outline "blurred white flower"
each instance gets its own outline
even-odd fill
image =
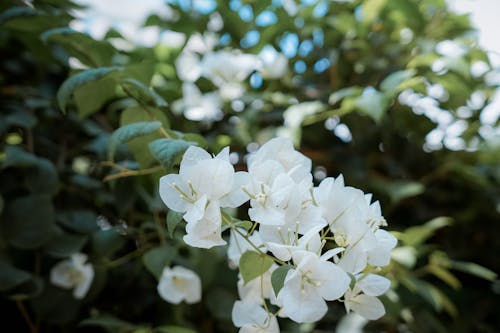
[[[280,331],[276,317],[266,312],[259,304],[249,301],[236,301],[233,307],[232,314],[232,319],[235,326],[240,327],[239,333],[279,333]]]
[[[242,96],[245,91],[245,87],[243,83],[251,73],[259,68],[260,62],[257,56],[249,54],[244,54],[237,51],[218,51],[205,54],[200,64],[202,71],[202,75],[210,80],[219,88],[221,97],[228,100],[236,99]]]
[[[169,303],[178,304],[182,301],[190,304],[199,302],[201,299],[201,281],[198,275],[194,272],[181,266],[175,266],[171,268],[167,267],[163,270],[157,289],[160,296]]]
[[[259,71],[263,78],[272,79],[276,79],[281,78],[287,73],[288,69],[288,58],[283,54],[278,52],[271,46],[267,46],[258,54],[262,64]]]
[[[59,262],[51,269],[50,276],[51,283],[59,287],[66,289],[73,289],[73,294],[75,298],[80,299],[84,298],[91,286],[94,276],[94,267],[89,263],[85,263],[87,259],[86,255],[82,253],[74,253],[69,259]]]
[[[183,98],[174,102],[172,107],[175,112],[183,113],[187,119],[194,121],[214,121],[219,120],[223,117],[222,106],[222,101],[217,93],[210,93],[202,94],[196,85],[190,82],[185,82],[182,87],[183,93]]]

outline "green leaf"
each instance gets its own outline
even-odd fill
[[[387,1],[388,0],[365,0],[362,5],[362,16],[363,22],[368,23],[372,23],[380,14],[386,5]]]
[[[97,224],[97,215],[91,211],[83,210],[76,210],[72,211],[69,211],[58,214],[57,218],[59,223],[65,227],[69,228],[73,231],[84,234],[91,234],[98,230],[99,228]]]
[[[130,78],[126,78],[122,83],[124,90],[128,93],[132,95],[132,97],[139,101],[144,102],[155,105],[159,107],[166,107],[168,104],[162,97],[151,88],[145,85],[145,84],[138,80]]]
[[[406,245],[411,246],[417,246],[423,243],[435,233],[435,231],[446,226],[451,225],[452,219],[448,217],[438,217],[424,224],[425,225],[411,227],[407,229],[398,236]]]
[[[139,122],[126,125],[123,126],[114,131],[110,138],[108,145],[108,159],[113,161],[115,152],[117,148],[120,144],[125,143],[136,137],[147,135],[155,132],[162,127],[162,123],[158,121],[151,121],[149,122]]]
[[[175,229],[180,222],[182,222],[183,218],[183,213],[180,213],[170,210],[169,211],[166,218],[167,227],[169,236],[171,239],[175,230]]]
[[[67,233],[63,233],[55,237],[48,242],[45,246],[45,252],[55,257],[63,258],[68,257],[75,253],[80,252],[87,240],[87,236],[69,234]]]
[[[74,98],[80,117],[84,118],[100,110],[104,104],[113,98],[116,94],[117,83],[115,78],[107,77],[100,78],[102,79],[95,80],[83,85],[74,91]]]
[[[57,95],[57,100],[60,107],[63,113],[65,113],[67,104],[75,90],[80,87],[87,83],[97,80],[109,74],[118,70],[118,68],[114,67],[103,67],[101,68],[89,69],[81,72],[65,80],[59,89]]]
[[[275,270],[273,272],[271,276],[271,282],[275,295],[278,295],[284,284],[285,279],[287,274],[289,270],[293,268],[291,265],[286,264],[281,266]]]
[[[148,146],[151,153],[157,161],[161,163],[167,170],[171,168],[175,163],[179,161],[181,157],[184,153],[192,144],[192,143],[181,140],[162,138],[164,139],[158,139],[150,142]]]
[[[177,250],[173,247],[168,245],[164,245],[150,250],[144,254],[142,258],[144,266],[148,269],[149,272],[155,276],[155,278],[159,280],[160,277],[164,268],[170,265],[173,259],[177,255]]]
[[[92,237],[92,249],[95,254],[102,257],[109,257],[122,248],[125,243],[125,237],[120,234],[113,228],[106,230],[100,230],[94,233]]]
[[[339,102],[343,99],[347,97],[357,96],[361,94],[362,93],[362,89],[358,87],[347,87],[349,88],[344,88],[336,91],[329,96],[329,98],[328,102],[330,105],[334,105]]]
[[[386,93],[390,95],[394,95],[400,91],[399,86],[404,82],[412,78],[416,74],[416,70],[412,69],[403,70],[392,73],[383,80],[380,85],[380,89]]]
[[[247,251],[241,256],[239,264],[240,272],[243,278],[245,284],[257,277],[265,273],[272,265],[274,261],[267,255],[258,253],[254,251]]]
[[[104,314],[94,317],[85,319],[80,322],[77,326],[97,326],[105,329],[109,332],[120,332],[125,331],[123,332],[129,331],[136,328],[135,324],[130,323],[118,318],[111,315]]]
[[[447,284],[451,287],[457,290],[461,288],[461,284],[459,280],[452,274],[446,269],[438,266],[432,265],[431,265],[427,267],[428,271]]]
[[[31,274],[23,270],[17,268],[13,266],[9,263],[3,260],[0,260],[0,292],[3,292],[13,288],[27,281],[31,278]]]
[[[120,125],[122,126],[133,123],[145,121],[160,121],[165,129],[168,131],[169,126],[169,122],[165,114],[162,110],[156,108],[150,107],[147,111],[143,108],[139,106],[134,106],[123,111],[120,117]],[[128,148],[141,168],[146,168],[157,162],[151,153],[148,148],[149,143],[155,140],[164,137],[158,132],[156,132],[151,134],[135,138],[126,143]]]
[[[451,260],[451,269],[457,270],[473,275],[486,280],[493,281],[497,278],[498,274],[484,267],[477,264],[471,262],[455,261]]]
[[[380,123],[386,112],[389,105],[389,99],[386,94],[378,91],[372,87],[368,87],[363,91],[362,95],[355,99],[355,105],[359,110],[361,112],[371,117],[376,123]]]
[[[387,184],[386,189],[393,203],[396,203],[404,199],[422,194],[425,190],[425,186],[421,183],[412,181],[399,180],[397,181],[392,181]]]
[[[13,166],[18,167],[31,167],[37,164],[37,160],[38,160],[36,156],[32,154],[27,152],[23,149],[18,146],[7,145],[5,149],[5,160],[3,161],[2,168],[13,167]]]
[[[112,59],[116,51],[107,41],[99,41],[84,33],[76,31],[70,28],[65,27],[63,28],[56,28],[45,31],[40,37],[45,42],[54,42],[59,44],[72,56],[76,58],[86,65],[94,67],[105,66],[110,66],[112,62]]]
[[[7,205],[5,215],[0,226],[7,240],[14,246],[24,249],[32,249],[42,245],[50,239],[54,234],[54,222],[55,218],[53,205],[49,195],[39,194],[34,194],[19,198],[12,201]]]

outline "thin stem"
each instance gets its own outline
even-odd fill
[[[269,257],[274,261],[279,264],[282,265],[286,264],[285,262],[268,254],[264,252],[249,239],[248,235],[243,234],[238,228],[232,227],[232,230],[236,231],[236,232],[246,240],[259,254],[264,255]]]
[[[26,323],[28,326],[31,333],[36,333],[38,332],[38,328],[33,322],[31,318],[22,301],[21,300],[17,300],[16,303],[17,306],[22,315],[26,322]]]
[[[150,174],[160,171],[164,170],[165,169],[161,166],[156,166],[154,167],[145,169],[137,170],[129,170],[106,176],[103,180],[105,182],[121,178],[125,178],[126,177],[143,175]]]
[[[112,268],[117,267],[128,262],[137,257],[141,256],[144,252],[150,248],[152,247],[150,246],[145,246],[128,253],[125,255],[117,259],[110,261],[105,264],[107,267]]]

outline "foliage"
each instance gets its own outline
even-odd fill
[[[496,87],[485,80],[493,70],[484,51],[477,46],[468,17],[450,12],[443,0],[374,0],[298,2],[294,9],[271,1],[217,1],[216,11],[223,19],[223,27],[216,33],[216,49],[233,48],[256,54],[269,44],[288,56],[288,72],[279,79],[267,79],[258,71],[241,81],[247,93],[222,105],[222,118],[190,121],[173,105],[183,97],[183,81],[174,65],[183,49],[162,42],[151,48],[136,46],[130,50],[119,48],[120,33],[111,30],[102,41],[69,29],[70,10],[78,7],[69,0],[38,0],[31,5],[11,0],[0,3],[0,97],[2,102],[0,162],[0,287],[2,312],[14,329],[32,331],[92,331],[97,327],[109,332],[234,332],[230,309],[237,298],[236,273],[228,267],[223,249],[200,250],[187,247],[182,240],[181,217],[163,206],[158,193],[158,177],[176,170],[182,154],[192,143],[216,153],[229,144],[242,162],[246,149],[277,135],[291,135],[303,153],[313,159],[315,176],[344,174],[349,183],[379,197],[386,220],[396,229],[400,244],[386,273],[393,281],[392,292],[384,300],[388,315],[366,327],[367,331],[410,331],[496,332],[500,327],[498,316],[500,286],[495,273],[500,271],[496,234],[499,230],[500,174],[500,148],[497,137],[485,135],[499,126],[498,121],[486,125],[481,119]],[[156,285],[163,268],[174,264],[188,267],[200,275],[203,287],[202,303],[170,305],[157,296]],[[50,269],[61,260],[79,252],[86,253],[96,272],[90,291],[83,300],[76,300],[70,291],[50,284]],[[188,37],[205,30],[213,14],[173,3],[176,20],[151,15],[144,24],[181,32]],[[443,132],[442,122],[402,97],[411,93],[415,101],[431,95],[447,124],[467,124],[461,134],[445,136],[441,143],[429,145],[429,134]],[[333,305],[328,314],[316,327],[300,327],[290,322],[279,322],[283,332],[326,331],[337,325],[345,310]],[[438,53],[440,42],[451,40],[459,44],[461,51],[454,55]],[[196,83],[203,94],[221,88],[203,76]],[[268,266],[256,253],[248,252],[250,266]],[[286,272],[273,273],[273,287],[278,290]],[[434,95],[429,87],[441,85],[449,97]],[[76,58],[84,69],[69,67],[70,59]],[[479,94],[484,100],[478,108],[472,101]],[[481,74],[471,69],[479,64],[487,67]],[[265,23],[261,16],[275,17],[276,23]],[[262,273],[249,268],[247,278]]]

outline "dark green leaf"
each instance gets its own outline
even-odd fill
[[[75,253],[80,252],[87,240],[86,236],[63,233],[51,239],[44,247],[45,252],[55,257],[59,257],[61,258],[68,257]]]
[[[23,270],[17,268],[13,266],[9,263],[4,261],[5,260],[0,260],[0,292],[3,292],[13,288],[27,281],[31,278],[31,274]]]
[[[170,265],[172,260],[177,253],[176,249],[171,246],[167,245],[163,245],[163,246],[152,249],[147,252],[143,255],[143,263],[147,270],[153,274],[158,281],[160,277],[164,268]]]
[[[168,233],[171,239],[175,230],[175,229],[180,222],[182,222],[183,218],[183,213],[179,213],[171,210],[169,210],[166,220]]]
[[[287,274],[289,270],[293,268],[291,265],[283,265],[274,270],[271,276],[271,282],[275,295],[278,295],[284,284],[285,279]]]
[[[164,107],[169,104],[157,93],[151,88],[146,85],[140,81],[135,79],[127,78],[122,83],[123,88],[127,93],[132,95],[135,99],[148,104],[152,104],[159,107]]]
[[[57,94],[57,98],[59,106],[64,114],[66,111],[66,107],[72,95],[76,89],[88,83],[99,79],[109,74],[118,70],[118,68],[114,67],[103,67],[101,68],[89,69],[81,72],[65,80],[59,89]]]
[[[25,249],[32,249],[42,245],[50,239],[54,234],[54,211],[51,199],[49,195],[33,194],[28,196],[16,199],[12,201],[7,205],[4,219],[1,227],[8,241],[14,246]]]
[[[122,248],[125,243],[125,238],[112,228],[107,230],[100,230],[94,233],[92,240],[92,246],[93,252],[102,257],[109,257]]]
[[[181,157],[184,153],[192,144],[183,140],[179,140],[163,138],[164,139],[158,139],[149,143],[149,149],[151,153],[155,158],[158,161],[168,170],[177,162],[179,161]]]
[[[153,121],[149,122],[139,122],[126,125],[123,126],[114,131],[109,141],[108,146],[108,159],[113,161],[115,152],[117,148],[120,144],[125,143],[137,137],[146,135],[151,134],[155,132],[162,127],[162,123],[158,121]]]

